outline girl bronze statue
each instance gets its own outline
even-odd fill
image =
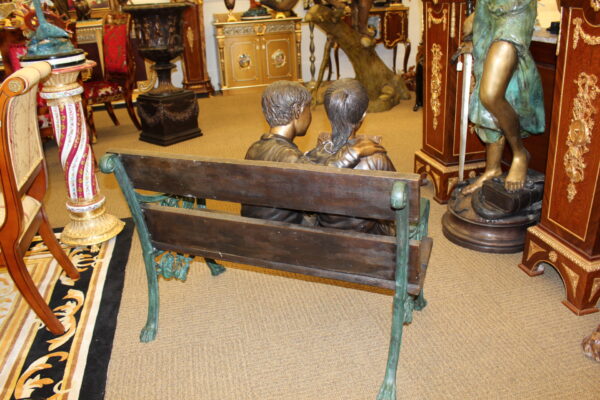
[[[537,0],[478,0],[474,13],[465,20],[464,29],[465,36],[472,34],[472,46],[473,54],[476,85],[470,100],[469,118],[475,125],[478,136],[486,143],[486,168],[482,175],[462,190],[463,195],[469,194],[481,187],[486,180],[499,176],[503,173],[500,164],[505,143],[508,142],[513,154],[511,165],[505,180],[504,186],[507,191],[512,192],[522,189],[525,183],[530,155],[523,145],[522,138],[543,132],[545,123],[541,80],[529,49],[537,12]]]

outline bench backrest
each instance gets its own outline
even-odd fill
[[[109,152],[116,154],[126,173],[129,183],[120,182],[121,186],[128,183],[135,189],[176,195],[298,210],[329,213],[376,219],[395,220],[396,213],[391,204],[392,188],[397,181],[404,181],[408,188],[408,217],[412,224],[418,224],[420,217],[419,179],[417,175],[388,172],[347,170],[327,167],[242,160],[231,160],[148,152],[116,151]],[[396,276],[397,238],[263,220],[207,210],[166,207],[155,204],[143,204],[143,217],[154,247],[161,250],[170,250],[223,260],[394,289]],[[413,284],[413,292],[418,292],[420,284],[422,241],[412,240],[408,256],[408,282]]]
[[[372,171],[350,170],[328,167],[258,161],[222,159],[148,152],[116,151],[109,151],[118,153],[134,188],[178,195],[188,195],[200,198],[237,202],[247,204],[285,208],[297,210],[328,213],[375,219],[394,220],[395,215],[390,203],[391,190],[395,181],[402,180],[409,185],[410,221],[415,224],[419,219],[419,206],[420,196],[418,175],[383,171]]]

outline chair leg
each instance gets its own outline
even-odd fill
[[[92,144],[96,143],[97,139],[96,131],[93,113],[93,109],[92,107],[85,104],[83,105],[85,119],[88,127],[89,131],[88,135],[90,143]]]
[[[125,100],[128,113],[131,119],[135,126],[137,130],[142,130],[141,124],[136,115],[134,109],[131,92],[128,92],[125,97]]]
[[[2,255],[5,259],[5,263],[9,273],[13,280],[17,288],[30,306],[46,326],[49,331],[56,335],[64,335],[65,329],[56,316],[42,297],[27,270],[22,255],[18,249],[11,246],[2,246]]]
[[[55,258],[69,277],[73,279],[77,279],[81,276],[78,271],[60,245],[48,221],[47,215],[43,206],[41,210],[42,217],[42,221],[39,228],[39,233],[50,252]]]
[[[120,124],[114,112],[111,102],[105,102],[104,104],[107,112],[109,115],[112,121],[115,126],[119,126]]]

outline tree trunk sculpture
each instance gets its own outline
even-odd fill
[[[339,8],[332,8],[321,5],[314,5],[305,16],[306,21],[315,23],[332,38],[347,55],[355,71],[356,79],[360,81],[367,90],[370,101],[368,112],[382,112],[390,109],[402,99],[410,99],[408,90],[401,76],[395,74],[384,64],[375,51],[374,46],[364,47],[361,43],[361,35],[342,20],[344,10]]]

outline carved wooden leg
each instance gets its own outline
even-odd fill
[[[56,316],[51,310],[46,302],[41,295],[27,270],[20,250],[13,245],[6,245],[2,244],[2,257],[4,257],[8,271],[14,282],[16,287],[33,310],[46,326],[49,331],[56,335],[60,335],[64,333],[65,329]]]
[[[105,102],[104,104],[107,112],[109,115],[112,121],[115,126],[119,126],[120,124],[114,112],[114,110],[111,102]]]
[[[589,261],[555,239],[538,226],[528,228],[522,261],[519,267],[530,276],[536,276],[544,273],[544,263],[550,264],[558,271],[564,282],[566,291],[566,298],[562,303],[577,315],[584,315],[599,311],[596,305],[600,297],[600,263]]]
[[[84,114],[85,120],[89,129],[89,135],[88,135],[90,144],[91,143],[96,143],[97,139],[97,137],[94,119],[93,114],[93,109],[90,105],[89,107],[86,100],[83,105]]]
[[[393,72],[396,73],[396,67],[397,49],[397,43],[393,48]]]
[[[135,113],[135,112],[132,99],[132,95],[131,91],[134,89],[132,89],[126,93],[125,98],[126,105],[128,113],[136,129],[140,130],[142,129],[141,124]]]
[[[39,228],[39,233],[50,252],[61,266],[69,277],[73,279],[77,279],[81,276],[78,271],[61,247],[50,225],[44,208],[42,207],[41,211],[42,217],[42,221]]]

